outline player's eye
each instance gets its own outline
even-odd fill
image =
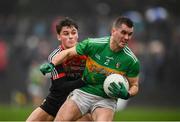
[[[132,36],[133,33],[132,32],[127,35]]]
[[[74,35],[78,32],[74,31],[70,33],[72,34],[73,35]]]
[[[122,34],[124,35],[128,33],[125,31],[121,31],[121,35]]]
[[[63,32],[63,36],[64,35],[66,36],[70,34],[67,32]]]

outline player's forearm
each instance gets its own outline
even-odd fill
[[[68,57],[69,53],[67,50],[64,50],[59,53],[54,57],[53,56],[52,62],[55,66],[62,63],[63,62],[68,59],[69,55]]]
[[[134,96],[138,93],[139,89],[139,77],[134,77],[136,78],[128,78],[129,84],[130,88],[129,86],[129,91],[128,91],[130,95],[130,96]]]
[[[68,59],[73,57],[73,56],[77,55],[76,49],[75,45],[74,47],[64,50],[59,53],[52,59],[52,63],[56,66],[56,65],[60,64]]]

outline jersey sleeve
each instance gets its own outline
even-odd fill
[[[92,45],[90,43],[89,39],[85,39],[87,40],[84,40],[80,42],[76,45],[76,50],[79,55],[87,55],[91,49]]]
[[[127,71],[127,76],[130,77],[135,77],[139,75],[140,69],[140,64],[138,60],[136,63],[135,63],[131,66],[130,67],[128,73]]]

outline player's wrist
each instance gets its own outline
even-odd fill
[[[53,67],[55,67],[55,66],[52,62],[48,63]]]
[[[122,99],[126,100],[130,98],[130,93],[128,91],[127,94],[125,96],[121,97]]]
[[[131,96],[129,92],[128,91],[126,99],[127,98],[128,100]]]

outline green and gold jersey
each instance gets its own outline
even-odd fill
[[[139,73],[139,62],[135,55],[133,53],[127,46],[122,49],[121,51],[117,52],[113,52],[110,48],[110,37],[105,37],[101,38],[89,38],[77,44],[76,49],[77,53],[80,55],[87,55],[88,57],[86,61],[86,66],[83,75],[83,80],[88,84],[84,87],[80,89],[84,91],[86,91],[85,92],[103,97],[107,98],[107,96],[103,89],[103,83],[106,77],[107,76],[114,73],[124,75],[128,77],[136,77]]]

